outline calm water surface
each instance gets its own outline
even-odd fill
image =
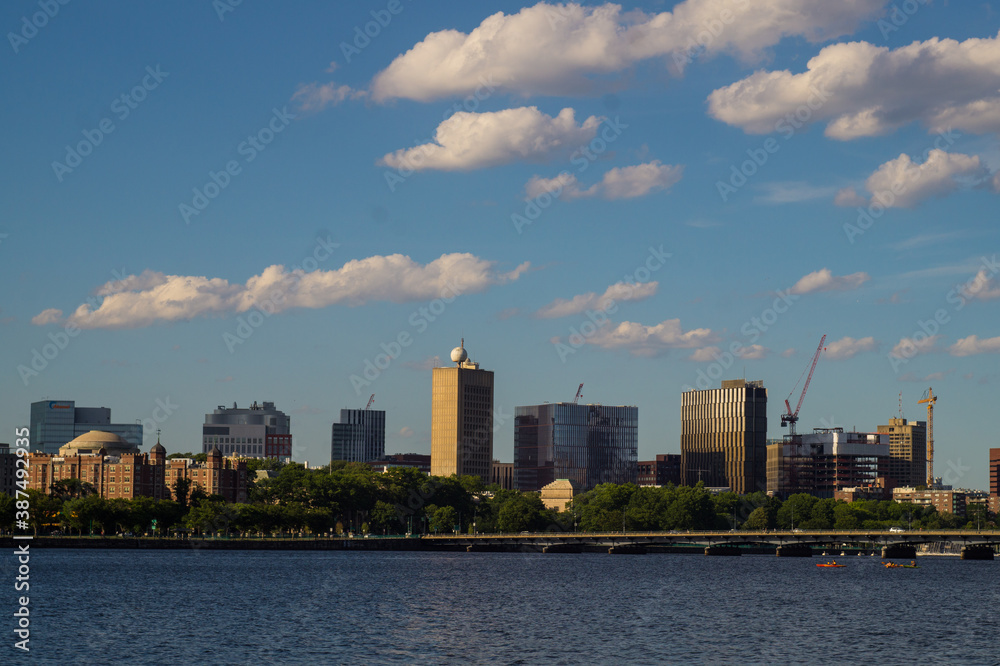
[[[977,562],[948,557],[920,557],[918,569],[885,570],[877,557],[840,558],[850,566],[840,569],[817,569],[820,560],[768,556],[718,557],[662,555],[328,552],[170,552],[37,550],[32,553],[31,589],[32,637],[30,663],[90,664],[103,663],[527,663],[860,663],[883,664],[940,663],[1000,664],[1000,561]]]

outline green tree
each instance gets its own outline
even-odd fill
[[[429,519],[429,530],[434,533],[447,533],[452,531],[457,521],[457,512],[452,506],[446,506],[438,508],[436,506]]]
[[[743,528],[747,530],[763,530],[773,528],[774,524],[767,508],[762,506],[754,509],[743,524]]]

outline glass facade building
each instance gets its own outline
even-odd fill
[[[368,462],[383,459],[385,452],[385,410],[342,409],[340,413],[340,422],[332,424],[331,461]]]
[[[540,405],[515,407],[514,482],[517,489],[524,491],[537,491],[557,479],[569,479],[587,491],[602,483],[635,483],[637,476],[638,437],[637,432],[637,406],[584,405],[571,403],[549,403]]]
[[[59,448],[79,436],[94,430],[112,433],[119,436],[137,447],[142,445],[143,427],[140,423],[124,424],[111,424],[111,409],[103,407],[98,408],[76,407],[74,401],[53,401],[47,400],[30,403],[30,435],[32,452],[56,454]]]

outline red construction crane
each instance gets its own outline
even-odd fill
[[[579,399],[582,395],[582,389],[584,385],[583,383],[580,383],[573,402],[574,404],[578,404]]]
[[[789,399],[785,399],[786,413],[781,416],[781,423],[782,427],[788,426],[790,435],[796,435],[796,430],[795,425],[798,420],[798,414],[807,391],[825,341],[826,335],[824,334],[821,339],[815,353],[801,394],[794,412],[792,411],[789,403]],[[790,399],[795,390],[794,386],[788,397]]]
[[[374,401],[375,397],[375,394],[371,394],[370,398],[365,408],[365,411],[369,410]]]

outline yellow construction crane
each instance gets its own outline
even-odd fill
[[[933,471],[933,445],[934,441],[933,436],[933,409],[938,397],[933,394],[932,388],[929,387],[918,404],[927,404],[928,418],[927,445],[927,486],[929,489],[933,487],[934,480]]]

